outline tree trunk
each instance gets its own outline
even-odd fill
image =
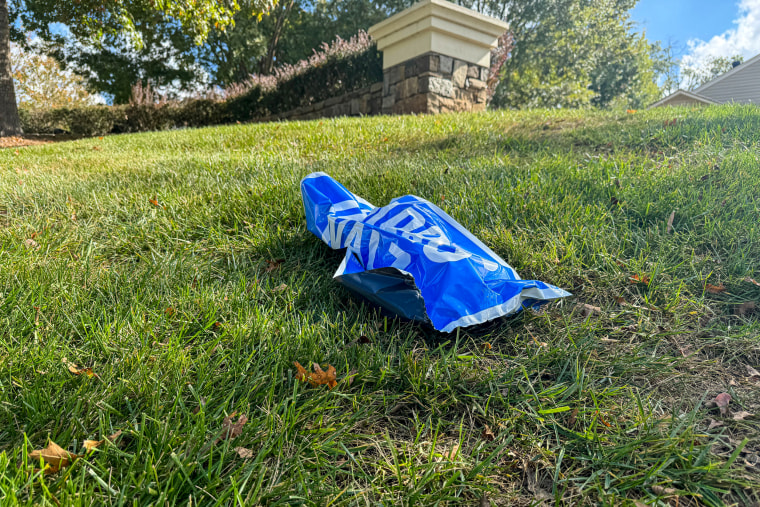
[[[10,36],[9,17],[7,7],[7,0],[0,0],[0,137],[20,135],[22,132],[16,101],[14,85],[12,75],[10,56]]]
[[[294,0],[290,0],[286,7],[283,7],[276,21],[272,37],[269,42],[267,54],[263,60],[261,60],[259,68],[260,73],[264,75],[268,75],[272,73],[274,66],[276,51],[279,41],[284,23],[290,12],[294,4]]]

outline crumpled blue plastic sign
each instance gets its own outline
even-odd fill
[[[342,284],[373,302],[402,317],[430,323],[436,329],[444,332],[481,323],[518,312],[525,307],[536,307],[548,301],[572,295],[564,290],[540,281],[522,280],[513,268],[442,210],[428,201],[412,195],[395,198],[386,206],[378,208],[352,193],[325,173],[317,172],[307,176],[300,182],[308,230],[334,249],[346,249],[346,255],[334,276]]]

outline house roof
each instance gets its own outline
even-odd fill
[[[706,97],[700,95],[694,92],[690,92],[685,90],[680,89],[675,92],[655,103],[648,107],[652,108],[660,106],[669,101],[678,97],[682,97],[686,98],[705,104],[709,104],[713,105],[718,103]]]
[[[754,65],[760,63],[760,54],[759,54],[749,60],[733,68],[727,72],[704,84],[694,90],[694,93],[699,94],[707,90],[721,81],[743,71],[749,67]]]

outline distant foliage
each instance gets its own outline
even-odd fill
[[[488,101],[491,101],[501,77],[501,70],[508,58],[514,46],[514,39],[512,33],[508,30],[498,38],[498,42],[497,47],[492,50],[490,57],[491,63],[487,85],[488,97]]]
[[[254,88],[259,88],[262,93],[270,92],[280,85],[327,63],[364,54],[375,46],[367,32],[362,30],[347,40],[338,36],[330,44],[322,43],[319,49],[314,49],[312,54],[309,58],[301,60],[294,64],[284,64],[276,68],[271,75],[263,75],[253,74],[245,81],[229,87],[225,89],[225,97],[232,97],[239,96]]]
[[[36,52],[31,49],[25,50],[13,43],[11,51],[12,73],[19,106],[30,108],[50,108],[86,106],[98,103],[98,97],[89,93],[85,86],[85,79],[70,71],[63,70],[57,61],[53,58]]]
[[[49,134],[63,132],[85,136],[203,126],[253,120],[331,98],[382,81],[382,56],[364,31],[347,40],[337,38],[332,44],[325,44],[307,60],[278,68],[272,76],[254,76],[245,84],[216,93],[208,93],[181,101],[171,100],[156,91],[150,84],[139,81],[132,88],[130,104],[113,106],[79,107],[67,107],[42,110],[23,108],[21,112],[22,125],[26,133]]]
[[[681,86],[685,89],[691,91],[709,82],[734,68],[734,62],[744,63],[744,57],[738,54],[730,57],[715,57],[701,63],[701,64],[689,61],[682,63],[681,74]]]

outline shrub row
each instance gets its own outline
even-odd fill
[[[152,105],[140,105],[94,106],[45,110],[20,110],[22,126],[26,134],[43,134],[68,133],[79,136],[96,136],[111,133],[125,133],[188,127],[195,127],[249,121],[288,111],[298,107],[315,103],[382,81],[382,56],[373,43],[362,53],[332,56],[318,64],[277,83],[275,87],[265,90],[258,85],[235,97],[224,100],[196,99]]]
[[[217,101],[201,99],[155,105],[136,105],[94,106],[45,110],[20,110],[23,131],[28,134],[45,134],[68,133],[78,136],[95,136],[113,133],[128,133],[184,127],[195,127],[226,123],[226,103]]]

